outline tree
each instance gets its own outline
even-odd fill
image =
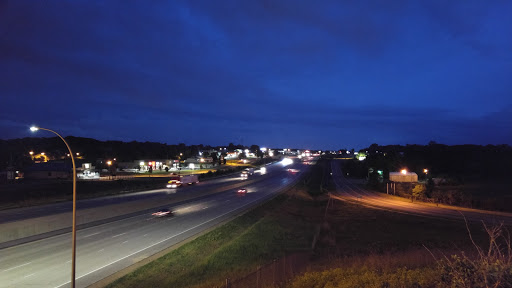
[[[212,153],[210,155],[211,159],[212,157],[212,162],[214,163],[218,161],[218,156],[216,152]]]
[[[260,147],[257,145],[251,145],[250,147],[250,151],[253,152],[259,153],[257,152],[260,151]]]
[[[424,186],[420,184],[416,184],[412,191],[413,200],[414,199],[423,198],[425,195],[425,188]]]

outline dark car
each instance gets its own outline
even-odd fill
[[[154,213],[152,213],[153,216],[158,217],[170,216],[172,215],[172,211],[169,209],[160,209],[160,210]]]

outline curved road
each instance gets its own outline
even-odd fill
[[[512,213],[498,212],[473,209],[444,205],[436,206],[436,205],[419,202],[412,203],[408,200],[403,198],[370,191],[363,188],[344,177],[339,160],[331,160],[332,179],[336,187],[336,193],[331,195],[335,199],[346,201],[354,201],[366,206],[408,214],[426,217],[447,219],[464,220],[464,216],[468,221],[483,221],[493,223],[498,223],[502,222],[506,225],[512,225]]]
[[[203,183],[195,187],[187,187],[177,193],[192,193],[206,189],[218,189],[222,191],[208,196],[204,196],[170,207],[175,212],[173,217],[156,218],[147,213],[143,213],[116,221],[79,230],[77,234],[77,252],[76,281],[77,287],[86,287],[112,274],[218,224],[272,197],[297,181],[302,173],[291,174],[285,170],[290,167],[306,170],[306,165],[294,164],[285,168],[280,164],[268,165],[266,175],[253,175],[252,180],[241,181],[239,177],[226,177]],[[70,279],[71,237],[70,232],[60,235],[0,250],[0,287],[70,287]],[[135,195],[85,200],[82,205],[103,204],[110,201],[133,201]],[[135,194],[144,197],[157,197],[168,198],[174,196],[168,194],[167,188]],[[236,187],[243,187],[249,192],[244,196],[236,196]],[[14,209],[9,213],[16,213]]]

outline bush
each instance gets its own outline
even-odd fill
[[[462,252],[460,256],[453,255],[438,261],[439,268],[441,277],[438,284],[442,287],[473,287],[477,288],[482,287],[512,287],[512,251],[510,234],[502,224],[492,227],[488,227],[483,223],[485,230],[489,236],[489,246],[486,250],[475,244],[468,227],[469,235],[477,252],[476,260]]]

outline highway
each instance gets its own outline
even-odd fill
[[[176,197],[182,193],[198,193],[205,190],[218,190],[218,193],[199,197],[181,202],[173,206],[163,206],[154,208],[169,208],[175,212],[173,216],[158,218],[153,217],[148,212],[83,229],[77,230],[77,281],[77,287],[86,287],[112,274],[218,224],[274,196],[283,189],[295,183],[308,167],[299,163],[284,167],[279,163],[267,166],[265,175],[256,174],[243,182],[238,175],[222,178],[202,183],[194,187],[178,188],[176,193],[170,193],[167,189],[148,191],[128,195],[83,201],[81,205],[88,208],[95,203],[99,206],[106,205],[112,201],[118,204],[124,202],[141,201],[148,198],[165,199]],[[71,232],[7,248],[0,250],[0,287],[70,287],[71,257]],[[9,222],[28,216],[10,210]],[[34,208],[37,213],[59,213],[57,210]],[[248,193],[243,197],[236,194],[238,187],[246,188]],[[285,170],[291,167],[301,170],[301,173],[290,173]],[[52,207],[60,207],[61,204],[56,204]]]
[[[429,203],[415,202],[413,203],[408,199],[371,191],[364,188],[360,185],[356,184],[353,180],[345,178],[338,159],[331,162],[332,179],[336,188],[336,192],[332,194],[332,197],[339,200],[355,202],[368,207],[387,210],[400,213],[425,217],[442,219],[461,220],[465,218],[469,221],[484,221],[488,223],[498,223],[502,222],[506,225],[512,225],[512,213],[498,212],[473,209],[444,205],[437,205]]]

